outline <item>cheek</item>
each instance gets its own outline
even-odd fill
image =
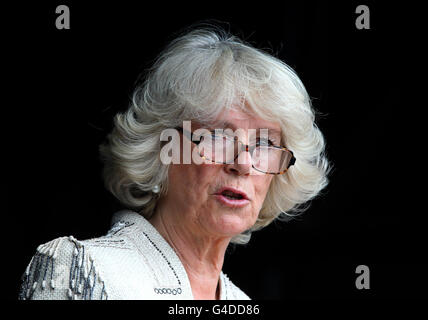
[[[194,200],[200,203],[202,202],[204,197],[206,197],[207,191],[216,176],[220,166],[210,165],[197,165],[191,164],[187,165],[184,164],[180,165],[172,165],[169,170],[169,189],[172,194],[180,194],[181,196],[185,195],[186,201],[193,201]]]
[[[265,198],[270,186],[271,180],[272,182],[273,177],[269,175],[265,176],[263,176],[255,177],[254,185],[255,187],[255,193],[257,201],[257,205],[261,208],[263,204]]]

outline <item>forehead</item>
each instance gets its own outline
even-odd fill
[[[239,109],[234,109],[230,110],[226,110],[222,111],[216,119],[215,124],[217,126],[220,128],[230,128],[234,130],[239,129],[268,129],[269,134],[281,134],[281,128],[279,123],[266,120],[248,112],[244,112],[243,110]]]

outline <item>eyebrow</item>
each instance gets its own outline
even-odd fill
[[[225,121],[221,121],[215,124],[216,125],[223,125],[224,127],[233,129],[234,131],[237,129],[238,129],[235,125],[230,123],[226,120]],[[276,129],[272,128],[259,128],[255,130],[263,129],[267,129],[269,134],[274,133],[272,134],[276,134],[280,137],[282,136],[281,134],[281,130]]]

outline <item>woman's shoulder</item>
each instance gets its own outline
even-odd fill
[[[94,294],[100,286],[104,286],[103,279],[99,275],[93,260],[89,253],[85,251],[86,247],[83,241],[78,240],[72,236],[67,237],[60,237],[38,246],[23,275],[19,299],[48,300],[79,299],[90,299],[94,298]],[[105,292],[97,292],[101,295],[105,298]]]
[[[74,236],[60,237],[38,246],[23,275],[19,299],[48,300],[79,299],[108,299],[109,292],[113,290],[112,282],[116,281],[115,274],[122,274],[123,268],[130,264],[129,261],[133,259],[135,247],[133,243],[126,235],[125,229],[126,225],[117,222],[105,236],[84,240],[77,240]],[[106,286],[106,277],[108,281]]]

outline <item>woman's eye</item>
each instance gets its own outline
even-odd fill
[[[267,146],[271,146],[274,145],[272,141],[268,139],[264,139],[258,138],[257,141],[257,145]]]

